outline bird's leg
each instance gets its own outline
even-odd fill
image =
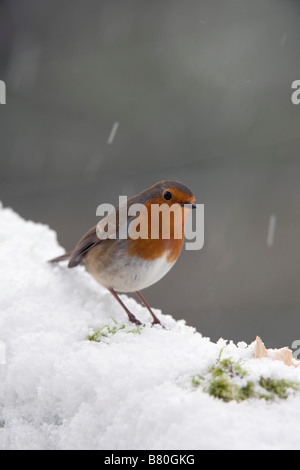
[[[144,298],[139,291],[136,291],[136,293],[137,295],[146,307],[150,313],[153,318],[152,326],[153,325],[158,324],[162,326],[163,326],[160,321],[153,312],[148,304]]]
[[[138,325],[142,325],[142,323],[132,314],[121,300],[115,291],[111,288],[110,287],[109,291],[115,298],[120,304],[123,307],[127,314],[130,321],[135,324]]]

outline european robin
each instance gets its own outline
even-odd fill
[[[126,293],[134,291],[148,309],[153,319],[152,324],[161,324],[139,291],[157,282],[172,268],[178,258],[182,248],[184,239],[184,226],[189,208],[195,208],[195,198],[190,189],[181,183],[174,181],[162,181],[128,200],[125,218],[121,221],[121,205],[107,215],[107,221],[112,220],[115,214],[115,236],[102,237],[104,230],[94,226],[82,237],[73,250],[50,261],[55,262],[68,260],[68,267],[72,268],[80,264],[84,265],[89,273],[103,286],[108,289],[125,310],[130,321],[138,325],[142,324],[128,309],[118,296],[117,292]],[[166,207],[169,211],[167,236],[165,236],[162,213],[154,219],[152,211],[154,207]],[[132,204],[141,204],[147,211],[139,211],[139,216],[129,215]],[[139,222],[135,227],[136,233],[139,225],[140,231],[140,236],[133,236],[133,224]],[[124,225],[128,236],[124,237]],[[106,221],[105,217],[101,222]]]

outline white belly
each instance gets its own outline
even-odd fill
[[[113,273],[108,269],[94,277],[95,277],[97,281],[105,287],[114,289],[119,292],[133,292],[138,291],[150,286],[160,280],[173,266],[176,262],[167,262],[166,255],[153,261],[146,261],[148,260],[141,261],[141,259],[133,257],[126,265],[122,264],[122,269],[118,270],[114,269]]]

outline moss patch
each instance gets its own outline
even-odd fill
[[[250,398],[272,400],[276,398],[285,399],[292,393],[300,390],[300,383],[296,382],[288,381],[284,379],[277,379],[270,377],[266,378],[262,376],[256,381],[247,379],[248,373],[244,366],[243,360],[235,361],[231,358],[221,359],[222,350],[216,362],[204,375],[196,375],[192,377],[192,385],[195,387],[202,387],[203,391],[214,397],[218,398],[226,402],[234,401],[241,402]]]
[[[264,396],[262,393],[262,398],[265,398],[267,400],[271,400],[277,397],[282,399],[286,399],[289,395],[291,391],[300,391],[300,383],[286,380],[285,379],[265,378],[261,376],[259,381],[259,385],[267,392]]]
[[[126,333],[139,334],[141,334],[143,328],[142,326],[138,326],[135,328],[128,329],[125,324],[118,324],[112,317],[113,324],[111,325],[107,324],[102,327],[97,329],[90,335],[87,338],[89,341],[100,342],[108,338],[122,330]]]

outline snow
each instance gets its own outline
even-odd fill
[[[57,244],[56,234],[46,226],[24,220],[10,209],[2,208],[0,212],[0,343],[5,354],[5,360],[0,361],[0,449],[158,449],[299,449],[300,395],[296,394],[285,400],[267,401],[252,399],[239,403],[225,403],[192,386],[190,376],[203,373],[215,363],[222,347],[225,355],[237,359],[243,359],[250,376],[258,378],[261,374],[300,382],[300,370],[266,358],[261,360],[253,358],[253,347],[243,343],[235,344],[223,340],[213,343],[183,321],[176,321],[171,317],[155,311],[167,328],[151,327],[149,315],[146,309],[129,297],[122,297],[128,306],[145,325],[139,333],[130,331],[136,327],[129,323],[125,313],[109,292],[102,288],[80,267],[70,270],[64,264],[52,266],[45,261],[64,252]],[[88,336],[106,325],[111,327],[126,326],[98,342],[88,340]]]

